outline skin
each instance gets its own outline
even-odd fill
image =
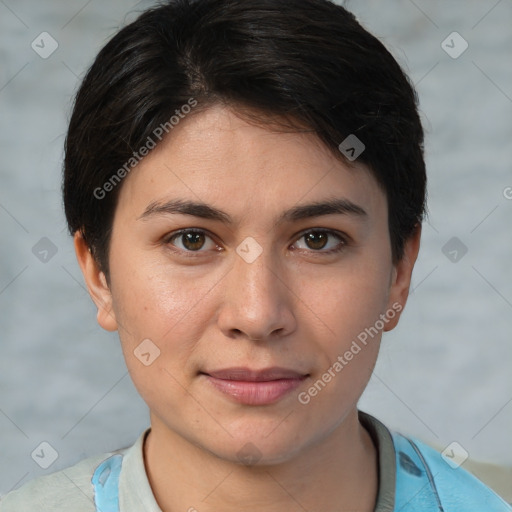
[[[380,332],[305,406],[298,401],[298,394],[309,389],[362,332],[397,303],[405,307],[413,268],[419,248],[420,227],[405,245],[404,257],[395,265],[392,261],[385,194],[366,167],[356,162],[350,167],[340,161],[311,133],[280,133],[246,122],[225,106],[216,106],[186,118],[124,179],[114,220],[109,258],[110,276],[108,284],[79,233],[75,235],[75,251],[92,298],[98,307],[98,322],[105,330],[118,330],[130,377],[150,409],[151,429],[144,447],[146,471],[159,506],[166,512],[195,508],[200,512],[239,511],[241,502],[245,511],[278,511],[373,510],[378,486],[376,448],[357,418],[357,403],[370,378],[379,351]],[[244,405],[217,391],[200,371],[242,366],[258,369],[279,366],[310,374],[299,387],[272,405]],[[207,203],[229,214],[233,224],[181,214],[162,214],[140,218],[149,204],[177,198]],[[302,204],[342,197],[363,208],[367,215],[331,214],[274,225],[284,211]],[[160,355],[147,367],[133,354],[138,345],[148,337],[160,349]],[[235,251],[248,236],[256,239],[263,252],[250,264]],[[257,448],[259,459],[252,465],[241,464],[236,453],[249,442]],[[206,231],[195,245],[171,234],[189,227]],[[303,233],[322,228],[336,231],[324,239],[317,237],[309,244]],[[341,243],[335,232],[347,236],[340,253],[325,254]],[[383,327],[385,331],[396,327],[399,313]]]

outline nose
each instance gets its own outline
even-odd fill
[[[218,291],[222,301],[218,315],[218,325],[227,338],[246,338],[252,341],[277,339],[286,336],[296,329],[296,318],[294,314],[293,307],[295,296],[293,292],[293,284],[289,282],[291,277],[290,273],[278,260],[278,256],[265,249],[253,262],[248,262],[237,254],[234,255],[234,262],[231,270],[222,281],[222,290]]]

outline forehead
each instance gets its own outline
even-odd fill
[[[249,123],[227,107],[216,106],[182,119],[162,141],[126,177],[120,192],[118,207],[121,215],[140,216],[150,203],[162,202],[177,198],[212,204],[240,219],[253,213],[263,219],[265,213],[276,216],[282,211],[298,203],[343,198],[364,206],[369,215],[377,214],[387,207],[385,195],[365,165],[354,162],[350,167],[335,157],[327,147],[311,132],[278,131],[271,125]]]

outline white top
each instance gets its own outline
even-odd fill
[[[87,458],[70,467],[51,474],[39,477],[23,485],[18,489],[7,494],[0,500],[0,512],[95,512],[94,490],[91,478],[98,465],[112,455],[117,453],[124,456],[119,478],[119,503],[121,512],[162,512],[157,503],[152,491],[145,468],[143,450],[145,436],[150,432],[149,427],[141,434],[133,445],[127,448]],[[374,417],[359,411],[360,420],[370,434],[377,447],[379,455],[379,489],[375,512],[393,512],[395,485],[395,455],[393,443],[388,429]]]
[[[73,466],[49,475],[39,477],[27,483],[17,490],[7,494],[0,502],[0,512],[56,512],[61,511],[84,512],[95,512],[94,493],[91,478],[97,466],[105,459],[116,453],[124,455],[119,480],[119,497],[120,509],[124,512],[162,512],[155,499],[147,477],[144,464],[143,449],[144,438],[151,428],[147,428],[138,438],[132,446],[124,449],[91,457],[83,460]]]

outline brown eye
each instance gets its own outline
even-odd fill
[[[304,236],[307,245],[309,248],[317,250],[323,249],[327,243],[328,239],[328,234],[321,232],[311,232]]]
[[[316,229],[302,234],[302,235],[295,244],[300,249],[308,249],[314,252],[318,252],[322,254],[327,254],[341,251],[347,244],[346,240],[342,235],[330,230],[322,230]],[[305,247],[301,247],[297,244],[300,240],[304,240]],[[321,250],[327,248],[327,250]]]
[[[168,243],[186,252],[205,252],[200,249],[208,248],[213,249],[216,245],[211,238],[205,232],[196,230],[183,230],[183,231],[176,233],[168,239],[167,243]],[[210,247],[208,247],[207,241],[210,240]]]
[[[185,234],[181,234],[184,247],[188,249],[193,251],[198,250],[204,245],[204,241],[205,237],[203,233],[189,233]]]

